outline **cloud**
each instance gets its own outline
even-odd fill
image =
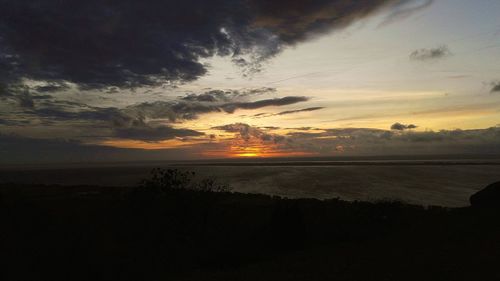
[[[494,128],[470,130],[458,130],[426,131],[422,132],[393,130],[393,131],[375,129],[357,128],[349,128],[345,129],[325,129],[321,132],[292,132],[286,135],[287,141],[282,143],[286,149],[314,152],[320,155],[334,155],[339,152],[341,146],[343,155],[406,155],[425,154],[429,155],[436,154],[464,154],[464,151],[471,154],[475,153],[487,155],[500,153],[500,128]]]
[[[401,131],[410,129],[414,129],[419,127],[413,124],[408,124],[408,125],[397,122],[392,125],[391,126],[391,130],[396,130]]]
[[[20,107],[26,109],[31,109],[35,107],[35,101],[40,100],[47,100],[53,97],[49,95],[41,95],[37,93],[30,91],[30,88],[21,84],[4,84],[0,83],[0,100],[7,101],[14,101]]]
[[[19,102],[19,106],[25,108],[33,108],[34,106],[34,102],[31,96],[29,95],[22,95],[18,97]]]
[[[420,49],[413,51],[410,55],[410,59],[416,61],[428,61],[440,59],[453,55],[447,46],[439,46],[441,47],[426,49],[427,48]]]
[[[212,127],[214,129],[232,133],[237,133],[237,137],[242,139],[247,142],[254,138],[255,138],[261,141],[268,142],[272,142],[276,143],[284,141],[284,136],[279,135],[275,134],[269,134],[263,130],[271,130],[277,127],[268,127],[260,128],[243,123],[234,123],[220,126]]]
[[[58,163],[87,163],[98,162],[121,161],[144,161],[172,159],[198,159],[200,155],[184,148],[157,150],[152,151],[137,149],[125,149],[99,145],[93,145],[82,143],[81,141],[69,139],[53,139],[33,138],[10,134],[0,133],[0,165],[17,164],[27,164],[31,165],[35,164]]]
[[[129,139],[152,142],[177,138],[191,137],[203,135],[204,133],[188,129],[175,129],[170,124],[199,118],[200,115],[208,113],[221,112],[232,114],[239,109],[255,109],[270,106],[283,106],[309,100],[305,97],[291,96],[253,101],[248,101],[258,96],[276,92],[274,88],[263,88],[225,91],[211,90],[198,95],[192,94],[167,101],[144,102],[122,108],[114,107],[97,107],[74,101],[66,100],[60,100],[51,95],[44,95],[31,91],[26,86],[20,85],[16,88],[9,87],[7,93],[0,97],[2,99],[10,102],[13,106],[5,105],[0,112],[1,125],[5,127],[16,127],[23,126],[28,134],[32,131],[34,126],[44,125],[59,131],[64,130],[64,135],[87,139],[94,139],[103,137]],[[79,128],[72,131],[68,128]]]
[[[237,99],[241,96],[234,96],[233,93],[227,94],[224,92],[215,92],[211,91],[200,95],[189,95],[177,101],[159,101],[142,103],[130,106],[123,110],[124,113],[138,118],[167,119],[172,122],[183,120],[190,120],[197,119],[200,114],[216,112],[224,112],[232,114],[239,109],[256,109],[271,106],[284,106],[307,101],[309,98],[297,96],[289,96],[281,98],[267,99],[251,102],[246,102],[230,101],[235,98]]]
[[[284,134],[269,134],[262,128],[239,123],[213,127],[216,129],[235,134],[234,139],[219,142],[219,150],[225,150],[221,147],[225,147],[226,151],[255,151],[254,147],[259,151],[274,152],[274,155],[285,155],[289,153],[299,152],[303,155],[331,156],[336,155],[415,155],[464,154],[464,150],[471,154],[479,154],[488,155],[500,153],[500,128],[494,128],[471,130],[451,130],[415,132],[411,130],[407,131],[360,128],[316,129],[313,133],[307,130],[300,132],[294,131]]]
[[[131,119],[123,114],[119,109],[111,107],[109,108],[98,108],[92,107],[88,109],[81,109],[77,111],[69,111],[68,108],[46,107],[44,108],[40,108],[32,110],[30,113],[37,117],[44,118],[48,118],[57,121],[106,121],[113,122],[117,124],[120,124],[126,120]],[[81,105],[82,108],[85,108],[84,105]]]
[[[292,110],[284,111],[272,114],[273,113],[259,113],[252,116],[252,117],[257,118],[262,118],[274,116],[278,116],[292,114],[297,113],[314,111],[324,109],[324,107],[311,107],[309,108],[300,109],[296,110]]]
[[[53,92],[61,91],[65,90],[70,89],[70,86],[64,83],[52,82],[50,82],[45,85],[35,87],[35,90],[42,93]]]
[[[0,96],[0,100],[10,100],[22,109],[15,114],[21,114],[27,118],[44,118],[56,121],[80,120],[85,121],[106,121],[111,122],[116,126],[127,126],[145,122],[149,119],[165,119],[170,122],[197,119],[199,115],[214,112],[221,112],[232,113],[238,109],[250,109],[271,106],[281,106],[309,100],[307,98],[291,96],[281,98],[267,99],[255,101],[248,101],[248,99],[275,92],[275,88],[261,88],[240,90],[211,90],[198,95],[191,94],[168,101],[158,101],[138,103],[124,108],[89,106],[83,103],[57,99],[52,96],[31,91],[28,87],[19,84],[14,86],[10,84]]]
[[[307,112],[319,110],[324,109],[324,107],[309,107],[311,108],[307,108],[296,110],[283,111],[275,114],[276,115],[285,115],[297,113],[303,112]]]
[[[78,140],[64,139],[38,139],[0,133],[0,164],[25,163],[62,162],[134,161],[146,160],[183,159],[199,159],[200,155],[210,155],[211,149],[223,153],[218,155],[225,155],[234,149],[244,152],[256,147],[260,151],[264,151],[270,155],[288,156],[296,152],[301,152],[321,156],[350,155],[354,156],[373,155],[429,155],[452,154],[498,155],[500,151],[500,127],[494,127],[486,129],[427,131],[420,132],[412,131],[395,131],[361,128],[327,129],[316,129],[320,132],[291,132],[287,134],[269,134],[267,129],[240,123],[217,126],[213,129],[236,134],[232,139],[223,138],[215,140],[215,136],[208,136],[212,141],[164,150],[145,151],[138,149],[121,149],[98,145],[87,145]],[[164,129],[166,133],[162,136],[184,133],[177,132],[170,134],[169,129]],[[183,135],[188,135],[192,132],[186,131]]]
[[[346,26],[357,20],[367,16],[383,7],[397,4],[404,1],[375,1],[371,0],[360,2],[331,1],[326,0],[306,1],[297,0],[295,1],[288,1],[282,0],[274,1],[258,0],[256,1],[250,1],[251,10],[254,15],[254,25],[263,29],[278,37],[282,41],[292,44],[306,40],[312,36],[323,33],[336,28],[341,28]]]
[[[184,100],[194,102],[194,101],[201,102],[219,102],[228,101],[229,99],[228,94],[231,92],[226,92],[219,90],[215,90],[197,95],[195,94],[190,94],[182,98]]]
[[[232,124],[229,124],[220,126],[212,127],[212,129],[220,130],[222,131],[234,133],[238,133],[240,137],[247,141],[252,137],[254,137],[261,138],[264,134],[264,132],[260,129],[256,127],[254,127],[244,123],[236,123]]]
[[[140,140],[150,142],[166,140],[171,139],[178,137],[183,138],[181,137],[199,136],[204,135],[204,133],[188,129],[178,129],[166,126],[155,127],[141,126],[143,127],[120,128],[115,130],[115,136],[119,138],[127,139]]]
[[[146,102],[129,106],[121,111],[132,118],[141,119],[165,119],[170,122],[174,122],[182,120],[190,120],[197,119],[199,115],[214,112],[220,112],[221,110],[219,106],[215,105],[205,104],[197,102],[175,101],[156,101],[152,102]]]
[[[237,109],[256,109],[269,106],[282,106],[289,105],[301,102],[309,101],[309,98],[302,96],[287,96],[287,97],[271,99],[261,100],[253,102],[244,102],[228,103],[221,106],[224,111],[228,113],[233,113]]]
[[[228,102],[237,99],[244,99],[250,97],[262,95],[266,94],[275,93],[277,89],[268,87],[261,87],[263,88],[246,89],[241,91],[235,90],[225,90],[227,91],[219,90],[211,90],[201,94],[197,94],[191,93],[182,98],[182,100],[194,102]]]
[[[491,93],[500,92],[500,82],[495,82],[497,83],[492,83],[493,85],[492,84],[492,89],[490,91]]]
[[[420,0],[416,1],[401,1],[397,4],[392,7],[391,11],[380,24],[379,26],[383,26],[408,17],[428,7],[434,3],[434,0]]]
[[[225,0],[207,1],[203,0],[165,1],[161,0],[141,1],[130,0],[114,1],[89,0],[85,1],[56,1],[0,0],[0,78],[8,83],[26,78],[58,83],[62,81],[72,82],[84,88],[135,87],[179,81],[192,81],[204,75],[208,69],[199,59],[215,56],[231,56],[235,63],[252,71],[258,71],[263,62],[273,57],[285,48],[332,30],[342,28],[383,8],[396,6],[409,0],[373,0],[349,2],[338,0],[297,0],[293,1],[235,0]]]

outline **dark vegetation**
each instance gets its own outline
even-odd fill
[[[1,230],[0,234],[1,280],[500,280],[498,265],[500,258],[500,213],[495,204],[456,209],[414,206],[398,202],[349,202],[338,200],[321,201],[310,199],[291,200],[269,196],[229,193],[227,187],[212,179],[193,181],[192,173],[158,169],[137,188],[120,188],[81,186],[24,186],[11,184],[1,186],[0,208]]]

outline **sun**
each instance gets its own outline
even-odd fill
[[[263,155],[264,153],[264,149],[263,151],[262,147],[246,147],[242,149],[241,147],[232,147],[231,149],[232,153],[230,153],[234,156],[239,157],[259,157]]]
[[[236,154],[236,156],[241,157],[257,157],[260,155],[256,153],[238,153],[240,154]]]

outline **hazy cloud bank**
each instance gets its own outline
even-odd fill
[[[281,134],[270,132],[276,128],[257,127],[241,123],[236,123],[211,128],[227,133],[232,133],[235,137],[215,142],[207,142],[195,143],[186,148],[172,148],[149,151],[138,149],[121,149],[97,145],[88,145],[76,140],[28,138],[10,134],[0,134],[0,163],[11,163],[22,162],[26,163],[68,161],[74,162],[97,161],[145,160],[174,159],[197,159],[210,157],[209,152],[213,150],[227,152],[233,147],[243,149],[257,147],[261,150],[267,149],[274,152],[279,152],[281,157],[298,152],[319,156],[345,156],[386,155],[459,154],[500,155],[500,127],[495,127],[486,129],[468,130],[458,130],[426,131],[421,132],[411,131],[395,131],[360,128],[330,129],[302,128],[298,131]],[[158,129],[158,135],[151,135],[146,141],[160,140],[173,133],[166,129]],[[188,136],[197,136],[196,132],[181,129],[174,134]],[[139,133],[142,137],[145,133],[132,130],[123,134],[132,134]]]

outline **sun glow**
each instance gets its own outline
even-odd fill
[[[237,154],[234,156],[243,157],[257,157],[260,155],[256,153],[239,153],[241,154]]]
[[[298,151],[281,150],[271,145],[272,146],[249,146],[245,147],[237,146],[231,146],[225,149],[205,151],[201,154],[206,157],[225,158],[264,158],[283,157],[306,156],[310,156],[315,155],[314,153]]]

